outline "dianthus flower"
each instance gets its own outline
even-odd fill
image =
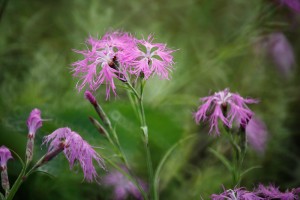
[[[29,162],[31,161],[33,157],[34,141],[35,136],[36,132],[42,125],[41,111],[40,110],[35,108],[35,109],[32,110],[27,120],[27,124],[29,132],[28,135],[27,145],[26,150],[26,161]]]
[[[124,200],[130,195],[134,196],[137,200],[138,199],[142,200],[142,196],[140,192],[136,186],[126,177],[120,172],[118,171],[113,171],[104,177],[103,182],[106,186],[110,186],[114,187],[114,199],[117,200]],[[139,180],[138,181],[139,183],[144,190],[146,190],[146,185],[143,181]],[[122,167],[123,170],[128,173],[128,170],[124,167]]]
[[[287,190],[285,192],[281,192],[279,189],[279,187],[275,187],[274,185],[265,186],[261,184],[260,183],[258,187],[255,191],[255,193],[259,196],[264,198],[265,199],[272,199],[289,200],[299,200],[300,188],[292,189],[291,191]]]
[[[8,160],[13,158],[10,151],[7,147],[3,146],[1,146],[0,149],[0,162],[1,180],[2,187],[5,191],[7,196],[8,190],[9,192],[10,186],[8,177],[7,168],[7,162]]]
[[[116,87],[114,81],[114,79],[124,80],[124,73],[122,67],[118,65],[118,61],[122,63],[118,55],[125,48],[129,48],[134,44],[134,40],[129,34],[125,33],[118,32],[108,33],[100,40],[90,37],[85,43],[92,48],[80,51],[75,49],[75,53],[76,52],[83,55],[84,59],[76,62],[71,65],[74,67],[73,72],[73,76],[81,78],[77,85],[79,91],[88,84],[90,90],[94,91],[98,89],[100,85],[105,84],[106,86],[106,98],[108,99],[110,95],[110,90],[116,95]]]
[[[104,169],[104,161],[94,149],[77,133],[68,128],[60,128],[44,138],[44,142],[49,144],[48,152],[45,157],[44,162],[46,162],[50,160],[54,157],[60,152],[63,151],[70,164],[70,168],[72,169],[76,161],[78,161],[83,171],[85,179],[89,182],[97,179],[98,176],[92,161],[95,159],[99,166]]]
[[[223,124],[231,129],[233,122],[237,122],[240,125],[245,128],[247,124],[253,115],[253,112],[248,108],[247,104],[257,103],[258,101],[253,99],[243,98],[238,94],[229,92],[229,89],[225,89],[225,90],[218,92],[211,96],[206,97],[199,99],[204,103],[199,106],[198,111],[194,113],[194,117],[197,124],[198,122],[208,120],[210,124],[210,134],[214,130],[217,135],[221,134],[220,133],[218,125],[219,118],[223,123]]]
[[[234,188],[236,189],[231,189],[225,190],[224,188],[224,192],[220,194],[213,194],[211,197],[212,200],[262,200],[264,199],[258,196],[254,193],[246,190],[245,188]]]
[[[139,40],[138,39],[137,44],[133,49],[127,48],[124,52],[125,55],[127,55],[127,60],[126,58],[127,65],[131,65],[129,73],[133,74],[137,76],[144,76],[145,79],[148,79],[152,75],[158,75],[162,79],[169,79],[169,74],[173,67],[174,62],[173,61],[173,57],[171,54],[175,50],[167,49],[166,44],[160,43],[153,43],[153,36],[149,35],[147,39]]]

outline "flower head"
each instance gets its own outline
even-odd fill
[[[167,49],[166,44],[160,43],[153,43],[153,36],[149,35],[147,39],[139,40],[137,42],[137,46],[134,46],[131,50],[130,48],[126,49],[125,54],[128,55],[126,62],[131,66],[130,73],[138,76],[143,75],[146,80],[152,75],[157,75],[163,79],[169,79],[169,74],[173,67],[174,62],[173,61],[173,57],[171,54],[175,50]]]
[[[268,132],[265,124],[259,119],[254,116],[254,117],[251,118],[247,126],[246,127],[246,134],[247,140],[252,148],[255,150],[259,153],[263,153],[265,149],[268,135]]]
[[[117,200],[123,200],[127,198],[130,195],[134,196],[137,199],[142,199],[142,196],[140,192],[137,187],[120,172],[118,171],[113,171],[104,177],[103,182],[106,186],[110,186],[114,187],[114,199]],[[143,181],[139,180],[138,181],[140,185],[141,185],[144,190],[146,190],[146,185]],[[128,173],[128,170],[124,167],[122,167],[123,170]]]
[[[224,192],[220,194],[214,194],[211,196],[212,200],[262,200],[264,199],[260,197],[255,194],[255,193],[248,191],[244,188],[234,188],[236,189],[231,190],[233,189],[225,190],[224,188]]]
[[[3,145],[0,148],[0,167],[1,171],[6,169],[7,163],[8,160],[13,158],[9,149]]]
[[[291,191],[287,190],[285,191],[287,192],[281,192],[279,189],[279,187],[275,187],[274,185],[265,186],[261,184],[260,183],[258,187],[255,191],[256,194],[264,198],[265,199],[273,199],[290,200],[296,200],[300,197],[298,196],[300,193],[300,188],[292,189]]]
[[[77,161],[78,161],[83,171],[85,179],[90,182],[97,178],[98,176],[93,164],[93,160],[97,160],[96,161],[100,167],[104,168],[104,161],[94,149],[77,133],[68,128],[60,128],[44,138],[44,142],[49,144],[48,152],[52,152],[59,148],[63,145],[63,150],[64,154],[68,160],[71,170]]]
[[[76,52],[83,55],[84,59],[76,62],[71,65],[74,67],[73,71],[73,75],[80,78],[80,82],[76,85],[79,91],[83,89],[87,84],[89,87],[89,89],[93,91],[98,89],[100,85],[105,84],[106,86],[106,95],[107,99],[109,98],[111,89],[114,94],[116,94],[116,87],[114,81],[114,79],[124,80],[124,76],[123,71],[117,63],[122,62],[119,55],[121,51],[125,48],[130,48],[134,44],[133,39],[129,34],[120,32],[112,32],[104,35],[102,39],[99,40],[91,37],[86,41],[87,45],[92,47],[89,49],[80,51],[75,49],[75,53]]]
[[[218,92],[211,96],[205,97],[200,99],[203,103],[198,109],[198,111],[193,115],[197,124],[201,121],[205,121],[208,120],[210,124],[210,134],[214,130],[218,136],[220,133],[218,126],[219,119],[228,127],[232,127],[233,122],[236,122],[243,127],[245,127],[253,115],[253,112],[248,108],[247,104],[257,103],[258,101],[253,99],[243,98],[239,94],[230,92],[229,89],[225,89],[225,90]]]
[[[37,130],[42,126],[41,110],[40,112],[40,110],[35,108],[35,109],[32,110],[27,120],[27,124],[29,131],[28,137],[30,138],[34,138]]]

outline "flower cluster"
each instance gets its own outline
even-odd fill
[[[99,155],[85,140],[83,140],[81,136],[77,133],[68,128],[59,128],[51,134],[43,138],[45,143],[49,144],[48,152],[49,158],[45,157],[46,160],[51,159],[55,156],[61,151],[63,151],[70,164],[70,168],[72,169],[76,161],[78,161],[83,171],[85,179],[89,182],[97,179],[98,175],[93,164],[93,160],[97,160],[96,161],[100,167],[105,168],[103,159]],[[54,155],[53,152],[57,152]]]
[[[211,96],[205,97],[200,99],[203,103],[198,109],[198,111],[194,115],[195,120],[197,123],[208,120],[210,124],[210,134],[214,130],[217,135],[221,134],[220,133],[218,125],[219,119],[223,122],[224,125],[231,128],[233,123],[236,122],[243,127],[245,127],[253,115],[253,112],[248,108],[247,104],[259,103],[258,101],[253,99],[245,98],[241,97],[239,94],[230,92],[229,89],[225,89],[225,90],[218,92]]]
[[[297,200],[299,197],[300,192],[300,188],[296,188],[291,190],[292,191],[286,190],[285,192],[281,192],[278,187],[272,186],[274,185],[265,186],[261,184],[259,184],[258,188],[257,188],[252,191],[248,191],[244,188],[239,188],[224,190],[224,192],[220,194],[215,194],[211,195],[211,199],[214,200],[266,200],[277,199],[284,200]]]
[[[114,187],[114,199],[117,200],[123,200],[127,198],[130,195],[134,196],[137,199],[142,199],[142,196],[140,192],[136,186],[125,176],[120,172],[118,171],[113,171],[104,177],[103,181],[104,185]],[[143,181],[138,179],[138,182],[142,187],[145,191],[147,189],[146,185]],[[121,168],[125,171],[124,172],[128,173],[128,170],[124,167]]]
[[[251,119],[246,127],[246,134],[247,140],[251,147],[259,153],[261,154],[265,151],[267,139],[268,139],[268,133],[267,128],[263,121],[254,116]]]
[[[146,39],[139,40],[128,33],[115,31],[117,32],[108,32],[100,39],[89,37],[86,42],[87,46],[91,46],[86,50],[74,50],[78,53],[83,55],[84,59],[78,61],[72,64],[73,68],[73,76],[81,78],[77,84],[77,87],[80,92],[87,84],[90,90],[94,91],[98,89],[100,85],[105,84],[106,86],[106,97],[108,100],[111,90],[116,96],[116,90],[115,79],[118,79],[124,82],[128,81],[128,75],[133,75],[137,77],[142,77],[146,79],[155,74],[164,79],[168,79],[170,70],[172,69],[173,61],[173,57],[171,54],[173,50],[168,49],[165,44],[157,43],[153,43],[153,36],[151,35]]]

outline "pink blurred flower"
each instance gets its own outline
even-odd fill
[[[220,194],[213,194],[211,197],[212,200],[262,200],[264,199],[258,196],[253,192],[248,191],[244,188],[234,188],[236,189],[231,189],[225,190],[224,188],[224,192]]]
[[[246,127],[246,134],[247,140],[252,148],[258,152],[262,154],[265,150],[268,134],[268,132],[266,126],[261,120],[254,116],[253,116]]]
[[[78,161],[83,171],[85,179],[89,182],[96,180],[98,176],[93,164],[94,159],[100,167],[104,169],[104,161],[94,149],[77,133],[68,128],[59,128],[51,134],[45,137],[44,138],[44,143],[48,143],[49,145],[48,151],[49,155],[53,152],[58,152],[57,149],[63,147],[63,151],[70,164],[70,168],[72,169],[76,161]],[[55,157],[51,154],[51,158]]]
[[[103,181],[104,185],[114,187],[114,199],[117,200],[123,200],[127,198],[130,195],[134,196],[137,199],[142,199],[142,196],[140,192],[136,186],[125,176],[120,172],[118,171],[113,171],[104,177]],[[148,189],[147,188],[146,185],[142,180],[138,180],[139,183],[144,190]],[[123,170],[127,173],[128,173],[128,170],[124,167],[122,167]]]
[[[300,12],[300,1],[298,0],[278,0],[279,3],[288,7],[292,10],[298,12]]]
[[[7,167],[7,162],[8,160],[13,158],[9,149],[3,145],[0,148],[0,167],[1,171],[6,169]]]
[[[262,197],[264,198],[262,199],[271,199],[290,200],[299,200],[300,188],[296,188],[291,190],[292,191],[286,190],[285,192],[281,192],[279,189],[279,187],[275,187],[274,185],[265,186],[261,184],[259,184],[258,188],[254,191],[256,194]]]
[[[27,125],[29,130],[28,137],[30,138],[34,138],[37,130],[42,126],[42,121],[43,121],[41,117],[41,111],[38,109],[36,108],[32,110],[27,120]]]
[[[218,127],[219,118],[223,123],[224,125],[231,128],[234,121],[236,123],[244,127],[245,127],[251,118],[254,113],[248,108],[247,104],[259,103],[258,101],[253,99],[243,98],[239,94],[235,93],[230,93],[228,88],[224,90],[219,92],[217,92],[211,96],[206,97],[199,99],[204,103],[198,107],[198,111],[194,115],[196,123],[200,123],[200,121],[209,121],[210,125],[210,134],[214,130],[217,135],[221,134]]]

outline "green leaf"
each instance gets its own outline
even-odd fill
[[[229,160],[226,158],[224,156],[213,149],[211,148],[209,148],[209,151],[217,157],[225,166],[231,173],[232,171],[233,170],[231,165],[230,164]]]
[[[255,169],[263,168],[260,166],[254,166],[252,167],[251,167],[247,169],[243,172],[241,173],[241,177],[242,177],[251,171]]]
[[[0,192],[0,200],[5,200],[5,199],[4,195]]]
[[[167,159],[176,148],[180,144],[186,141],[187,140],[192,138],[196,136],[196,134],[194,134],[189,136],[188,136],[180,140],[168,149],[168,150],[161,160],[156,170],[154,177],[154,184],[156,199],[158,200],[159,198],[158,193],[159,179],[159,175],[161,171],[163,166]]]
[[[25,163],[24,162],[21,158],[14,150],[10,149],[10,151],[14,153],[17,157],[21,163],[23,168],[25,167]]]

